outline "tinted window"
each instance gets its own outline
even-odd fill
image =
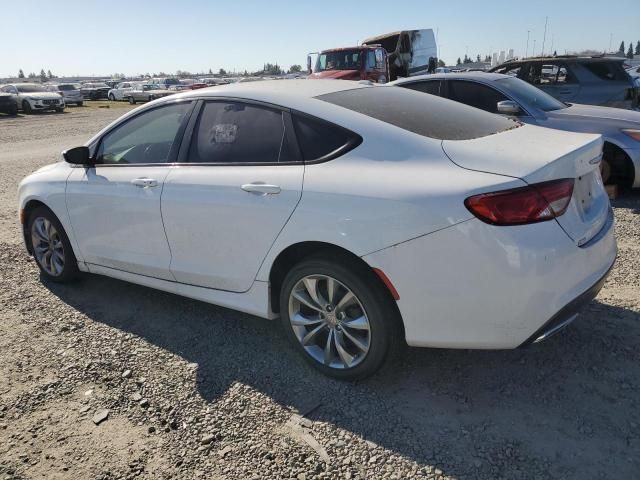
[[[17,90],[21,93],[28,93],[45,92],[46,90],[43,86],[34,84],[19,84],[21,85],[17,85]]]
[[[501,88],[507,90],[517,99],[528,104],[536,107],[544,111],[549,111],[567,108],[566,105],[545,92],[529,84],[522,80],[515,78],[503,78],[495,81]]]
[[[351,110],[423,136],[444,140],[461,140],[482,137],[510,129],[520,125],[513,121],[497,115],[493,115],[446,99],[402,88],[381,86],[360,88],[336,92],[319,96],[316,98]]]
[[[191,103],[181,103],[160,107],[140,114],[111,131],[102,138],[97,156],[97,163],[108,164],[165,163],[167,162],[178,131],[191,107]]]
[[[61,91],[71,91],[76,90],[76,87],[74,85],[68,84],[64,84],[66,85],[59,85],[57,88]]]
[[[285,131],[282,112],[266,108],[235,102],[210,102],[205,104],[199,119],[195,127],[189,154],[189,161],[196,163],[273,163],[290,159],[281,157],[280,152],[285,139]]]
[[[504,95],[490,87],[476,82],[463,81],[455,80],[456,81],[448,80],[448,97],[452,100],[484,110],[493,113],[497,113],[497,103],[507,99]]]
[[[602,80],[610,81],[619,80],[625,81],[627,78],[621,63],[615,62],[586,62],[581,65]]]
[[[426,93],[433,95],[440,96],[440,80],[432,80],[430,81],[418,82],[399,85],[402,87],[421,92]]]
[[[356,145],[361,140],[358,136],[342,128],[320,120],[304,116],[295,115],[293,120],[300,148],[305,161],[311,161],[326,157],[342,148]]]

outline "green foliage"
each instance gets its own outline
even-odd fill
[[[18,78],[24,79],[25,77],[25,75],[22,69],[20,69],[18,74]]]

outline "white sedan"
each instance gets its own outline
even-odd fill
[[[114,88],[108,91],[108,99],[112,101],[117,101],[126,100],[127,98],[126,94],[132,90],[136,85],[141,82],[121,82]]]
[[[292,80],[238,84],[174,95],[135,109],[102,130],[84,146],[64,151],[65,162],[47,166],[24,179],[19,188],[19,208],[27,250],[35,257],[45,280],[68,281],[81,271],[105,275],[273,319],[279,317],[287,336],[307,361],[326,374],[343,379],[361,378],[376,372],[395,345],[404,340],[411,346],[496,349],[513,348],[547,338],[574,319],[580,306],[596,295],[616,258],[612,211],[599,174],[602,144],[601,136],[562,132],[519,123],[448,100],[410,90],[349,82]]]

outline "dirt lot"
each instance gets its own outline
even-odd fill
[[[302,363],[284,341],[276,324],[220,308],[106,278],[87,276],[69,287],[41,283],[35,263],[27,258],[21,245],[16,215],[16,187],[21,177],[56,159],[61,149],[77,145],[127,109],[69,108],[69,113],[0,119],[0,409],[0,479],[104,479],[131,478],[176,479],[447,478],[526,479],[567,478],[638,478],[640,467],[640,194],[629,195],[615,202],[620,257],[603,291],[571,328],[548,341],[525,350],[489,352],[478,351],[412,350],[369,381],[358,384],[339,383],[320,376]],[[108,419],[96,426],[91,418],[108,409]]]

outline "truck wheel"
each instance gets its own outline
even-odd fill
[[[129,104],[133,105],[136,104],[136,100],[131,96],[129,96],[128,99]]]

